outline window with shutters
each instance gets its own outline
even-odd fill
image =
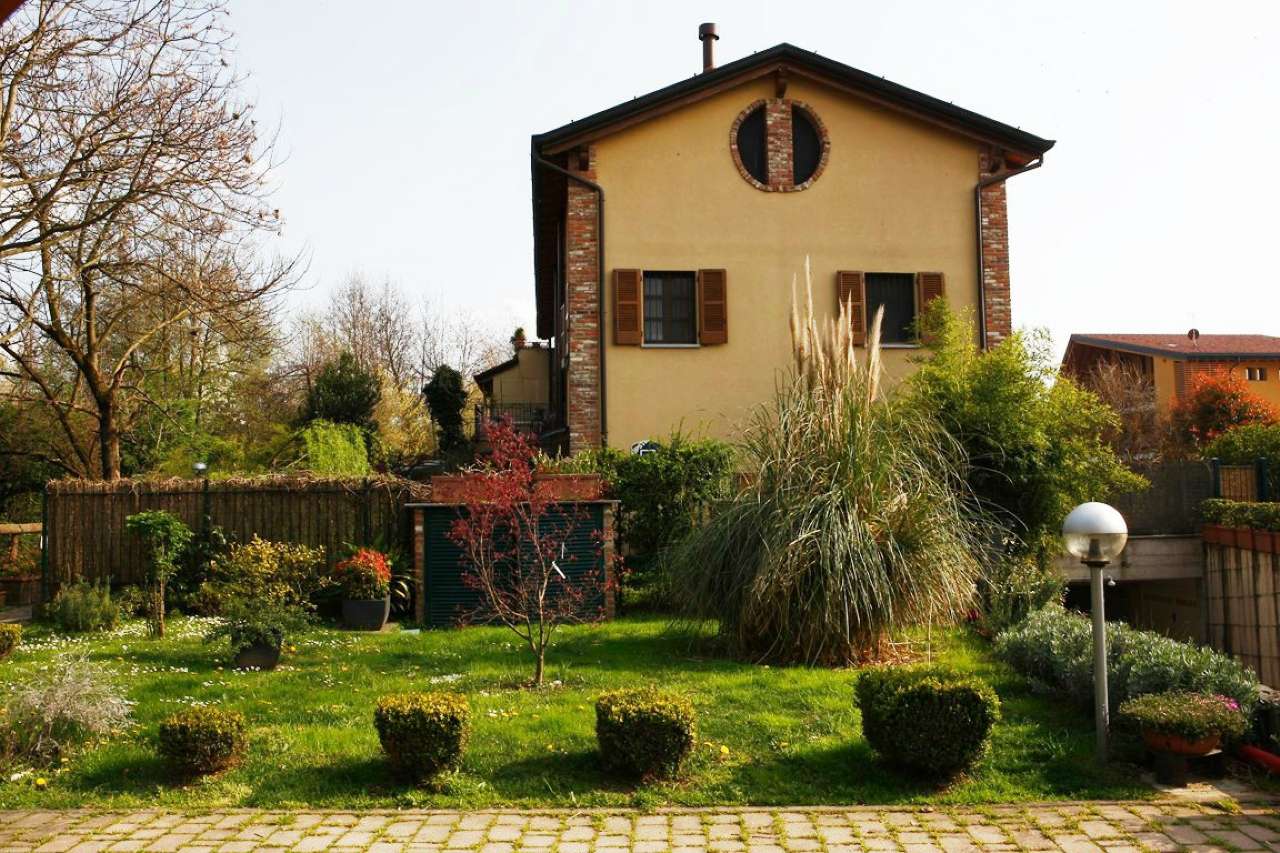
[[[914,326],[916,318],[916,276],[911,273],[867,273],[865,277],[866,299],[866,313],[868,325],[882,306],[884,310],[881,328],[881,342],[887,344],[906,344],[915,342]]]
[[[1246,369],[1246,378],[1250,381],[1267,381],[1267,369],[1264,367],[1250,367]]]
[[[697,290],[697,275],[691,271],[645,271],[643,276],[644,288],[643,321],[644,320],[644,344],[673,344],[688,345],[697,343],[697,319],[696,312]]]
[[[836,276],[836,293],[838,304],[846,307],[855,345],[862,346],[878,311],[883,311],[880,333],[880,343],[890,346],[913,346],[920,343],[918,322],[923,308],[934,300],[945,296],[945,275],[941,272],[922,272],[914,273],[837,271]]]

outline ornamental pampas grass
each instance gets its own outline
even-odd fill
[[[848,305],[841,305],[836,317],[819,318],[814,306],[811,278],[806,260],[803,312],[793,283],[792,333],[793,365],[770,401],[755,411],[742,446],[751,484],[675,550],[668,567],[676,601],[685,601],[689,617],[718,619],[723,636],[737,656],[818,664],[847,664],[877,657],[888,634],[905,627],[957,618],[969,605],[978,568],[978,527],[963,495],[959,451],[936,423],[909,409],[881,386],[880,313],[871,322],[865,351],[854,345]]]

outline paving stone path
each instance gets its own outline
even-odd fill
[[[463,853],[661,853],[787,853],[791,851],[823,851],[827,853],[1013,851],[1063,851],[1067,853],[1121,853],[1189,851],[1280,851],[1280,811],[1274,802],[1210,804],[1161,801],[1149,803],[1086,803],[924,810],[853,807],[845,809],[741,810],[724,809],[642,812],[320,812],[225,811],[193,815],[154,811],[115,813],[84,811],[0,812],[0,851],[170,851],[244,853],[263,851],[368,851],[372,853]]]

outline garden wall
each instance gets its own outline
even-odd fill
[[[1208,638],[1210,645],[1255,668],[1261,681],[1272,686],[1280,683],[1280,534],[1241,528],[1231,528],[1209,525],[1203,531],[1206,558],[1204,586],[1208,619]]]
[[[54,585],[79,577],[90,581],[109,577],[114,583],[137,583],[143,579],[145,561],[140,543],[124,529],[127,516],[147,509],[172,512],[198,533],[208,525],[221,527],[232,541],[248,542],[253,536],[324,547],[330,564],[340,557],[344,544],[379,544],[408,556],[413,545],[405,503],[430,497],[429,485],[393,478],[334,478],[264,477],[243,479],[92,482],[66,480],[48,484],[46,520],[48,577]]]

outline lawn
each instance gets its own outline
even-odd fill
[[[666,804],[982,803],[1147,796],[1151,791],[1122,769],[1102,770],[1092,763],[1092,721],[1078,710],[1028,691],[1017,676],[991,658],[985,641],[959,630],[935,643],[936,656],[993,682],[1005,706],[991,752],[971,774],[939,790],[877,764],[861,734],[852,696],[853,671],[755,666],[707,656],[696,635],[671,630],[661,618],[634,618],[564,630],[549,655],[548,688],[534,692],[520,686],[530,671],[529,659],[502,628],[360,634],[322,629],[304,635],[276,672],[239,672],[225,666],[224,646],[201,643],[202,621],[177,618],[164,641],[149,640],[141,623],[129,623],[107,636],[67,638],[29,627],[24,648],[0,666],[0,685],[55,662],[58,653],[76,649],[109,666],[128,686],[138,725],[130,734],[77,754],[38,791],[31,776],[0,784],[0,808],[286,806],[332,807],[656,806]],[[597,766],[593,698],[605,688],[654,683],[692,694],[700,716],[699,744],[682,780],[638,789],[610,779]],[[370,718],[376,697],[387,692],[424,689],[463,690],[472,699],[473,732],[462,770],[438,791],[416,790],[388,780]],[[182,705],[219,702],[243,711],[251,725],[249,754],[242,766],[188,787],[173,786],[150,746],[159,720]]]

